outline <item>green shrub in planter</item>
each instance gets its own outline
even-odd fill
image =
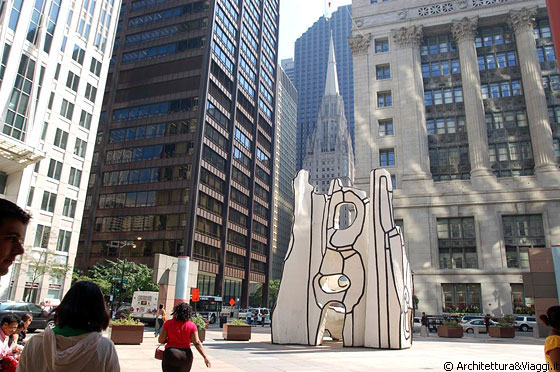
[[[229,340],[233,340],[246,341],[250,340],[251,336],[251,331],[252,327],[248,325],[243,321],[238,319],[236,319],[231,322],[224,325],[223,331],[223,335],[224,339]]]
[[[448,327],[459,327],[459,325],[457,321],[449,321],[444,323],[443,322],[443,326]]]
[[[129,316],[129,317],[116,320],[110,323],[109,334],[110,339],[116,344],[141,344],[143,340],[144,324],[140,322],[140,321]]]
[[[491,337],[506,338],[511,338],[515,337],[515,329],[512,323],[502,321],[497,324],[490,327],[489,330],[489,336]]]
[[[202,329],[206,329],[206,323],[203,317],[201,316],[195,316],[197,317],[193,317],[190,319],[197,327],[198,331],[201,331]]]
[[[197,317],[192,317],[190,320],[197,326],[198,334],[200,341],[203,342],[205,341],[205,336],[206,332],[207,324],[206,320],[201,316],[195,316]]]
[[[139,326],[144,324],[137,319],[133,319],[130,314],[128,317],[122,318],[120,318],[116,320],[111,321],[110,324],[111,326],[116,325],[137,325]]]

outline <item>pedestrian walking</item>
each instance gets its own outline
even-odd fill
[[[17,256],[24,253],[23,243],[25,226],[27,225],[31,217],[28,213],[25,212],[15,204],[5,199],[0,199],[0,276],[6,275],[10,267],[15,260]]]
[[[259,312],[258,311],[257,318],[257,325],[263,324],[263,318],[261,313]]]
[[[111,340],[102,336],[101,332],[107,328],[110,320],[108,310],[105,304],[103,293],[97,285],[91,282],[81,281],[72,286],[54,312],[55,329],[46,328],[44,332],[33,336],[27,343],[22,353],[21,359],[17,372],[120,372],[120,366],[115,346]]]
[[[489,314],[485,314],[487,315],[484,318],[484,322],[486,330],[486,334],[490,333],[489,332],[489,330],[490,322],[491,318]]]
[[[191,309],[188,303],[180,303],[174,307],[172,314],[172,319],[166,321],[163,326],[160,334],[158,340],[162,344],[166,343],[162,361],[162,372],[190,372],[193,361],[193,354],[190,347],[191,342],[203,358],[206,365],[209,368],[211,364],[203,348],[199,338],[197,326],[191,320]]]
[[[164,323],[167,319],[165,308],[163,304],[160,304],[158,309],[157,314],[155,325],[155,336],[159,336],[162,327]]]
[[[560,306],[553,306],[548,309],[546,315],[543,314],[539,317],[546,326],[550,327],[550,331],[549,335],[546,339],[544,348],[545,354],[545,358],[549,371],[556,371],[560,370]]]
[[[429,322],[428,318],[425,313],[426,312],[422,312],[421,323],[421,336],[428,337],[429,335]]]
[[[247,311],[246,316],[246,321],[248,325],[252,325],[252,314],[254,314],[250,311]]]

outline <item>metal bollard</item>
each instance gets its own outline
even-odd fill
[[[480,334],[478,327],[474,327],[474,337],[478,338]]]

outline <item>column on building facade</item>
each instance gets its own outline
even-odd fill
[[[372,162],[373,142],[373,138],[371,138],[371,127],[370,120],[371,112],[370,107],[371,93],[369,87],[370,75],[369,77],[368,52],[371,42],[371,34],[359,34],[357,35],[348,37],[349,46],[353,55],[354,79],[354,110],[355,124],[354,128],[355,148],[355,175],[354,181],[356,186],[361,187],[365,190],[369,189],[370,172],[373,166]]]
[[[491,175],[488,147],[487,129],[486,128],[484,104],[482,96],[480,76],[477,60],[477,55],[475,43],[475,37],[477,33],[478,17],[470,18],[465,18],[454,21],[452,25],[452,32],[457,42],[459,53],[461,71],[463,95],[469,147],[469,157],[471,168],[471,178],[482,177]]]
[[[428,143],[424,102],[424,90],[422,73],[420,48],[423,38],[423,27],[414,25],[391,32],[395,47],[394,53],[396,58],[395,73],[393,77],[398,88],[398,105],[400,116],[400,124],[402,126],[403,160],[404,158],[402,182],[430,179]]]
[[[553,139],[548,117],[546,96],[541,78],[542,74],[535,41],[533,26],[537,9],[522,8],[518,11],[511,11],[507,19],[508,23],[515,34],[523,87],[523,93],[525,98],[535,164],[536,174],[546,172],[557,171],[552,143]]]

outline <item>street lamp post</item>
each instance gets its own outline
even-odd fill
[[[115,273],[113,279],[113,286],[111,304],[111,308],[113,312],[113,316],[115,316],[117,310],[122,304],[125,271],[126,257],[123,261],[121,273],[120,284],[119,299],[118,304],[116,308],[114,306],[116,294],[116,289],[117,287],[114,282],[117,274],[118,262],[115,266]],[[122,248],[130,245],[133,249],[137,247],[136,243],[132,241],[125,241],[118,246],[117,260],[120,261],[120,257]],[[142,240],[141,236],[135,238],[138,242]]]

